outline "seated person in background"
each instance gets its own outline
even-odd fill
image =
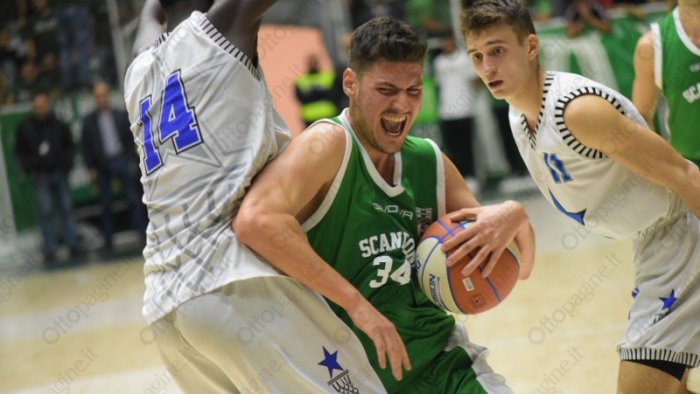
[[[604,34],[609,34],[612,30],[612,25],[608,17],[605,9],[596,0],[573,0],[567,9],[564,16],[568,23],[566,30],[567,36],[571,38],[576,37],[582,34],[587,26],[589,26],[598,31]]]

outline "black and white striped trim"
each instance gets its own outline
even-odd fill
[[[577,89],[557,100],[555,107],[555,115],[554,117],[556,125],[562,137],[568,146],[577,153],[590,159],[602,159],[607,157],[605,154],[598,150],[585,146],[574,137],[566,126],[563,116],[566,106],[573,100],[578,97],[586,95],[595,95],[604,99],[613,105],[622,115],[626,114],[621,104],[616,98],[597,87],[583,87]]]
[[[205,34],[209,36],[213,41],[223,49],[228,52],[243,64],[253,74],[256,79],[260,80],[261,78],[260,72],[257,66],[253,64],[253,63],[245,53],[228,41],[228,39],[220,33],[216,27],[203,15],[202,16],[199,22],[200,26]]]
[[[167,39],[170,34],[169,32],[164,32],[166,33],[161,34],[155,41],[152,46],[154,47],[158,47],[159,46]]]
[[[548,72],[545,78],[542,98],[541,107],[538,116],[538,120],[536,125],[535,130],[531,130],[528,125],[526,118],[524,114],[521,115],[521,122],[522,128],[526,131],[531,148],[535,150],[536,142],[536,133],[542,120],[546,101],[547,95],[551,86],[553,82],[554,74]]]
[[[686,352],[678,352],[668,349],[633,348],[620,348],[618,350],[621,360],[653,360],[671,362],[685,365],[691,368],[697,368],[700,364],[700,355]]]

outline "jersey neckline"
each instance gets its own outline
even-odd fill
[[[545,78],[543,91],[540,111],[539,112],[537,122],[534,130],[530,129],[525,114],[521,112],[521,121],[523,128],[527,134],[530,145],[534,150],[536,146],[537,131],[538,132],[540,125],[542,121],[545,105],[548,95],[549,90],[551,86],[555,75],[551,72],[547,70]]]
[[[676,7],[673,12],[673,18],[677,33],[682,42],[687,49],[694,54],[700,56],[700,48],[694,44],[683,27],[680,19],[679,8],[680,7]]]
[[[381,189],[388,197],[395,197],[404,192],[403,186],[401,182],[402,178],[402,161],[401,150],[393,154],[394,162],[394,172],[393,177],[394,185],[390,185],[381,175],[376,168],[369,155],[357,136],[349,121],[348,115],[348,109],[346,108],[339,116],[339,118],[344,127],[348,130],[357,144],[360,151],[366,168],[375,185]]]

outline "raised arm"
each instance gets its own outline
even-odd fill
[[[132,56],[135,57],[149,45],[153,43],[165,30],[165,14],[160,4],[159,0],[146,0],[142,9],[139,20],[139,24],[132,50]]]
[[[654,69],[655,53],[652,33],[648,32],[639,39],[636,46],[634,54],[634,64],[635,76],[632,94],[632,100],[634,104],[652,130],[654,129],[654,118],[656,111],[658,98],[660,91],[659,87],[655,84]]]
[[[446,263],[451,266],[473,251],[479,249],[472,261],[463,269],[462,274],[466,276],[484,262],[487,262],[482,275],[488,276],[494,267],[498,258],[508,245],[514,241],[521,252],[521,258],[520,279],[527,279],[532,271],[535,255],[535,244],[534,231],[530,225],[528,216],[523,206],[515,201],[506,201],[500,204],[485,206],[481,206],[467,186],[459,172],[451,161],[443,155],[445,172],[446,202],[446,209],[453,221],[458,221],[476,217],[476,222],[444,244],[443,250],[452,252]]]
[[[582,96],[570,102],[564,113],[564,120],[571,133],[583,144],[591,148],[599,150],[617,162],[653,183],[663,186],[677,193],[689,207],[696,217],[700,218],[700,170],[677,153],[666,141],[649,129],[629,119],[618,111],[605,99],[595,96]]]
[[[254,62],[257,57],[257,36],[261,20],[264,14],[277,0],[216,0],[210,9],[207,13],[207,17],[214,26],[234,45],[246,54]]]
[[[262,256],[273,266],[339,305],[347,312],[355,324],[373,340],[378,353],[379,365],[384,369],[388,355],[394,377],[400,381],[402,374],[402,365],[409,370],[410,365],[404,345],[393,324],[376,310],[361,294],[357,289],[337,272],[312,249],[300,224],[314,212],[324,197],[341,164],[345,148],[345,132],[337,126],[321,123],[307,130],[292,141],[286,150],[260,173],[244,199],[233,225],[237,238]]]

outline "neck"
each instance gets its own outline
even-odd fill
[[[164,11],[165,13],[167,24],[167,31],[170,32],[183,21],[185,20],[196,10],[203,12],[205,12],[208,10],[203,5],[195,4],[194,5],[190,2],[177,2],[169,7]]]
[[[682,26],[688,36],[697,44],[700,40],[700,1],[693,1],[691,2],[680,2],[679,7],[679,15]]]
[[[383,152],[377,149],[364,137],[365,133],[360,128],[363,126],[357,121],[353,115],[353,111],[349,110],[348,113],[348,120],[359,142],[367,153],[372,163],[381,176],[390,184],[393,182],[394,166],[394,154]]]
[[[516,93],[505,99],[509,104],[523,113],[529,121],[534,122],[537,120],[541,107],[544,85],[544,81],[546,73],[544,69],[538,65],[531,74],[531,78],[528,78],[526,83],[524,83]]]

